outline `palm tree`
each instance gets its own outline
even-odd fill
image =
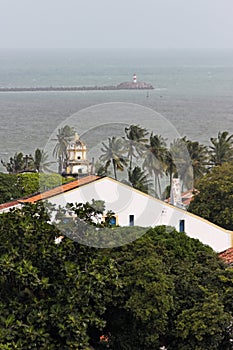
[[[24,164],[24,170],[23,168],[22,172],[28,172],[26,171],[34,172],[35,170],[34,164],[34,160],[31,154],[28,155],[27,153],[23,158]]]
[[[117,179],[117,170],[123,171],[125,166],[127,165],[127,161],[125,157],[124,156],[125,150],[123,140],[114,136],[112,138],[108,138],[108,145],[106,145],[103,141],[102,145],[104,146],[100,149],[103,153],[100,157],[100,161],[103,161],[105,164],[106,171],[111,163],[112,163],[114,174],[115,179]]]
[[[225,162],[229,161],[233,159],[233,134],[229,135],[230,134],[226,131],[222,132],[218,132],[218,134],[217,138],[211,138],[210,140],[212,144],[209,148],[210,158],[210,164],[215,166],[220,165]]]
[[[164,174],[165,170],[165,159],[167,151],[165,139],[160,135],[153,135],[153,133],[151,133],[150,138],[150,143],[147,147],[147,150],[145,154],[145,158],[143,164],[143,168],[147,169],[150,175],[154,174],[155,193],[157,193],[161,198],[161,190],[160,177]]]
[[[48,172],[52,171],[49,168],[49,166],[53,163],[48,161],[48,156],[47,152],[44,152],[44,150],[36,149],[34,157],[34,166],[37,172]]]
[[[182,185],[182,189],[189,189],[193,187],[193,170],[192,163],[185,140],[184,139],[186,138],[178,138],[173,141],[170,146],[170,152],[174,161],[176,168],[174,172],[175,176],[180,178]]]
[[[9,162],[4,162],[6,161],[1,160],[2,165],[5,167],[9,174],[17,174],[25,170],[25,158],[22,152],[17,153],[17,151],[13,157],[10,157]]]
[[[75,134],[75,132],[74,128],[67,125],[65,125],[65,126],[59,129],[58,128],[57,140],[56,138],[57,142],[53,151],[53,157],[54,155],[57,159],[59,163],[59,173],[61,174],[63,170],[64,166],[64,163],[67,156],[67,147],[69,142]]]
[[[193,170],[193,176],[194,182],[199,178],[203,176],[207,171],[207,166],[209,162],[208,151],[207,147],[203,145],[196,141],[187,140],[185,136],[181,139],[185,142],[190,157]]]
[[[177,170],[175,161],[172,153],[171,150],[167,150],[167,153],[166,151],[164,159],[165,167],[165,172],[168,177],[169,175],[169,180],[170,186],[171,188],[172,183],[172,179],[174,174],[177,174]]]
[[[141,156],[145,147],[145,143],[147,143],[146,135],[148,135],[148,131],[144,128],[138,125],[131,125],[127,128],[125,128],[126,140],[126,146],[128,150],[129,166],[129,171],[131,171],[132,167],[132,163],[133,157],[137,158],[137,155]]]
[[[152,185],[152,183],[148,177],[148,174],[139,167],[137,165],[133,170],[128,172],[129,181],[133,188],[135,188],[143,192],[148,194],[149,191]]]

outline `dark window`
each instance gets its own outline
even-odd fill
[[[134,215],[129,215],[129,226],[134,226]]]
[[[179,232],[185,232],[185,220],[180,220],[179,225]]]
[[[116,225],[116,217],[114,216],[112,216],[109,222],[111,226],[112,225]]]

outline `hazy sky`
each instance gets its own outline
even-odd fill
[[[233,0],[0,0],[0,48],[124,48],[128,47],[135,48],[233,48]]]

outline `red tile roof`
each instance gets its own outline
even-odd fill
[[[192,189],[187,191],[186,191],[181,194],[182,204],[187,205],[189,205],[194,196],[194,194],[198,191],[194,189]],[[170,203],[170,197],[166,199],[165,202]]]
[[[63,193],[76,188],[92,182],[97,180],[101,177],[94,175],[89,175],[77,180],[72,181],[64,184],[42,193],[37,194],[25,199],[19,199],[18,202],[23,203],[34,203],[38,201],[52,197],[61,193]]]
[[[17,200],[16,200],[13,201],[1,204],[0,205],[0,211],[6,209],[11,208],[9,207],[13,207],[20,204],[19,203]]]
[[[228,265],[233,267],[233,247],[232,247],[228,249],[220,253],[219,252],[219,257]]]

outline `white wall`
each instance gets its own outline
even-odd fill
[[[16,204],[18,205],[14,205],[4,208],[0,208],[0,214],[7,212],[8,212],[12,209],[17,208],[17,209],[21,209],[22,205],[20,204]]]
[[[167,225],[174,226],[179,232],[179,226],[180,220],[185,220],[185,232],[190,237],[199,239],[203,243],[208,245],[218,252],[222,251],[232,246],[232,237],[231,233],[201,218],[189,213],[184,210],[177,208],[131,188],[112,179],[108,178],[101,179],[52,198],[49,201],[54,204],[64,206],[68,203],[80,203],[91,202],[92,199],[105,201],[106,209],[115,212],[118,216],[118,222],[120,226],[129,226],[129,215],[134,215],[135,220],[134,225],[146,227],[161,225]]]

